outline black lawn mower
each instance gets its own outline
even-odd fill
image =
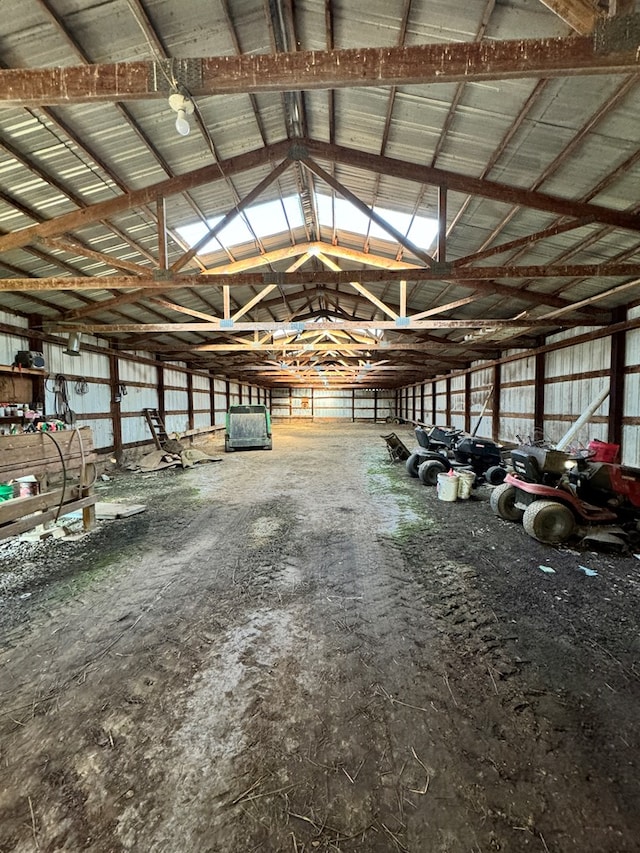
[[[436,426],[429,428],[417,426],[415,432],[419,447],[415,449],[406,461],[406,468],[410,476],[417,477],[425,485],[437,485],[438,474],[454,469],[472,470],[476,476],[475,486],[484,481],[492,485],[502,483],[507,473],[500,446],[491,440],[470,435],[461,430]]]

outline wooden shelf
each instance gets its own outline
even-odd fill
[[[25,375],[34,376],[47,376],[48,372],[43,368],[24,368],[14,367],[11,365],[6,365],[0,364],[0,373],[8,373],[16,377]]]

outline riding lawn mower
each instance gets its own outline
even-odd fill
[[[522,445],[510,451],[513,473],[507,473],[503,483],[493,490],[489,501],[495,514],[507,521],[520,522],[531,537],[543,543],[556,544],[566,541],[575,534],[591,539],[624,546],[630,531],[639,531],[640,509],[640,469],[602,460],[612,458],[611,449],[618,447],[604,442],[590,442],[587,448],[570,453],[548,448]]]
[[[410,476],[417,477],[425,485],[437,485],[438,474],[457,469],[472,470],[476,476],[476,483],[485,482],[495,486],[504,480],[506,473],[500,446],[489,439],[476,437],[457,429],[434,426],[429,428],[417,426],[414,431],[419,445],[406,460],[406,468]]]

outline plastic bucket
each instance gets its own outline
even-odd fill
[[[13,484],[0,483],[0,501],[4,501],[12,499],[14,490]]]
[[[452,502],[456,501],[458,496],[458,486],[459,476],[454,473],[447,472],[438,474],[437,487],[437,495],[440,500]]]
[[[458,471],[458,497],[461,499],[467,499],[470,497],[472,488],[475,481],[475,473],[468,471]]]

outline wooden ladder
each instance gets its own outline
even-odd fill
[[[146,408],[143,411],[148,424],[155,444],[158,449],[162,449],[163,445],[168,439],[168,437],[164,423],[161,418],[158,409]]]

